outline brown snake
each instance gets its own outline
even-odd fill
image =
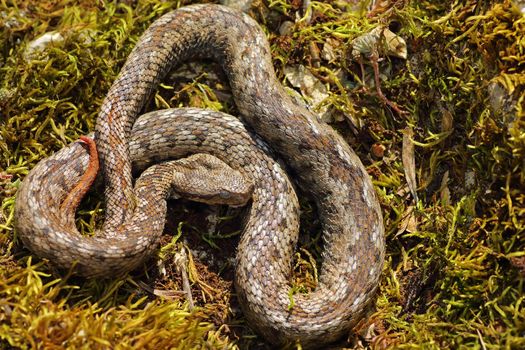
[[[78,260],[78,270],[87,275],[112,276],[117,271],[125,271],[137,266],[156,248],[164,223],[165,203],[152,205],[160,201],[157,197],[143,200],[139,196],[158,196],[149,190],[140,190],[140,182],[155,182],[147,174],[137,181],[139,190],[132,191],[132,164],[141,168],[157,159],[182,157],[192,153],[211,153],[254,181],[251,210],[238,247],[234,280],[239,300],[249,324],[273,344],[300,340],[306,346],[315,346],[334,340],[361,319],[365,306],[373,300],[384,261],[384,228],[379,204],[370,179],[358,157],[337,133],[318,119],[319,118],[286,95],[273,70],[269,46],[258,24],[247,16],[220,5],[190,5],[164,15],[152,24],[142,36],[106,97],[97,121],[95,136],[106,190],[106,220],[102,232],[94,237],[80,237],[70,219],[65,220],[59,210],[61,203],[85,170],[89,157],[77,142],[43,161],[28,175],[19,191],[15,210],[17,215],[17,229],[24,242],[37,254],[49,258],[60,266],[69,266]],[[215,59],[221,64],[228,77],[236,104],[245,122],[286,161],[298,183],[315,200],[323,227],[324,251],[318,287],[310,294],[293,294],[293,306],[291,306],[289,279],[293,250],[297,240],[298,206],[292,187],[279,166],[266,154],[264,144],[246,132],[242,125],[227,115],[199,110],[166,110],[139,117],[135,122],[148,97],[162,78],[175,65],[196,55]]]

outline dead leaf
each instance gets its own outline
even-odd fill
[[[412,205],[407,207],[404,213],[401,221],[398,226],[398,230],[396,233],[395,237],[399,236],[400,235],[405,232],[407,232],[412,233],[417,231],[417,221],[414,209],[416,208]]]
[[[334,49],[338,47],[342,44],[340,42],[331,38],[327,38],[327,39],[324,44],[321,53],[321,58],[325,60],[330,63],[333,62],[337,59],[337,55]]]
[[[449,175],[449,171],[447,170],[443,176],[441,183],[440,191],[440,195],[442,203],[445,205],[449,205],[450,201],[450,191],[448,187]]]
[[[162,297],[168,299],[174,299],[181,296],[185,294],[185,292],[184,291],[174,290],[170,290],[156,289],[141,281],[136,282],[139,286],[141,288],[147,292],[154,295]]]
[[[415,152],[414,145],[412,141],[413,135],[413,131],[411,127],[406,127],[403,132],[403,138],[402,159],[406,180],[414,199],[418,202],[417,189],[417,185],[415,167]]]
[[[285,36],[290,35],[293,33],[294,23],[290,21],[284,21],[279,28],[279,33],[281,36]]]
[[[64,38],[61,33],[54,31],[48,32],[40,36],[29,43],[26,48],[24,52],[24,59],[29,60],[38,52],[44,51],[47,47],[59,44],[63,42]]]
[[[392,56],[404,59],[407,59],[407,48],[405,40],[385,27],[376,27],[369,32],[358,37],[352,41],[352,55],[355,59],[361,56],[369,56],[375,52],[388,56]]]
[[[386,28],[383,32],[384,46],[383,48],[388,56],[399,57],[397,58],[407,59],[407,47],[406,42],[403,38]]]
[[[221,0],[221,4],[238,10],[247,13],[250,9],[252,5],[252,1],[250,0]]]
[[[302,95],[312,106],[316,107],[329,96],[326,86],[318,79],[303,65],[296,65],[294,66],[288,66],[284,68],[285,76],[292,86],[300,89]],[[327,107],[322,107],[318,109],[318,113],[323,120],[327,117],[329,113]]]

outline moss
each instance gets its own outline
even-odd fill
[[[253,11],[270,38],[276,71],[284,82],[283,67],[302,63],[328,88],[329,96],[323,103],[340,121],[333,124],[356,150],[374,180],[384,213],[388,252],[377,303],[369,318],[356,328],[357,338],[370,348],[523,348],[525,344],[525,312],[523,304],[525,265],[525,73],[525,17],[508,1],[382,1],[370,13],[347,2],[311,2],[310,12],[303,14],[301,2],[276,0],[266,6],[258,2]],[[147,266],[118,281],[91,281],[57,273],[47,261],[39,261],[23,248],[13,231],[13,207],[17,186],[31,168],[41,159],[93,129],[97,112],[107,91],[141,32],[157,17],[186,2],[140,1],[115,3],[83,1],[4,1],[0,1],[0,176],[0,347],[28,348],[170,348],[259,348],[261,342],[246,326],[240,313],[232,313],[232,256],[238,237],[235,222],[239,212],[219,211],[218,233],[207,233],[201,205],[173,204],[174,219],[168,222],[161,262],[165,274]],[[191,79],[172,76],[159,90],[147,108],[190,105],[235,112],[224,81],[204,72],[215,68],[207,64]],[[378,64],[382,93],[406,113],[398,114],[385,104],[374,89],[373,64],[366,54],[362,55],[363,70],[352,53],[352,43],[378,26],[387,26],[407,41],[408,60],[382,55]],[[320,252],[319,228],[311,204],[303,198],[303,237],[294,264],[293,293],[308,291],[316,284]],[[177,251],[193,248],[188,267],[196,308],[189,312],[184,294],[156,297],[147,290],[182,290],[182,281],[172,264]],[[412,129],[418,201],[409,193],[403,160],[403,130]],[[78,227],[91,233],[104,212],[99,197],[94,191],[79,212]],[[27,49],[32,41],[51,31],[61,35],[43,51]],[[280,24],[291,20],[291,30],[278,35]],[[328,43],[335,59],[324,59]]]

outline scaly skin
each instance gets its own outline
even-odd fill
[[[275,77],[268,44],[259,26],[248,16],[218,5],[193,5],[171,12],[158,19],[142,36],[109,92],[101,110],[96,128],[96,136],[106,188],[107,207],[105,229],[110,230],[132,220],[136,200],[132,190],[131,163],[128,146],[137,147],[147,153],[160,143],[171,143],[169,134],[135,145],[129,142],[132,126],[150,93],[172,67],[194,55],[209,57],[220,62],[228,77],[236,104],[245,121],[284,159],[293,172],[297,182],[315,200],[323,227],[324,251],[318,287],[313,293],[293,295],[294,306],[290,308],[288,279],[296,236],[294,227],[297,221],[288,188],[276,184],[271,193],[259,199],[274,207],[271,212],[252,212],[238,247],[235,284],[242,308],[252,327],[273,343],[301,341],[303,345],[316,347],[336,339],[359,320],[366,305],[372,301],[381,273],[384,257],[384,231],[380,207],[367,172],[353,151],[337,133],[302,106],[291,100]],[[273,169],[255,168],[256,173],[269,175]],[[188,134],[189,138],[199,140],[201,135]],[[133,242],[126,240],[128,247],[133,251]],[[256,220],[252,215],[268,215]],[[284,181],[279,174],[273,178]]]
[[[47,258],[56,265],[66,269],[77,263],[76,272],[88,277],[100,277],[113,278],[135,268],[149,258],[158,246],[165,222],[167,197],[177,196],[210,204],[245,205],[252,197],[253,185],[247,176],[254,169],[240,167],[238,159],[250,157],[250,162],[267,167],[275,162],[266,155],[264,149],[256,145],[241,123],[233,117],[216,112],[192,109],[179,109],[154,112],[142,116],[137,122],[137,127],[149,120],[150,127],[133,133],[129,141],[132,146],[131,159],[140,164],[158,162],[142,173],[135,184],[136,208],[130,221],[111,229],[104,228],[92,237],[81,236],[75,226],[75,209],[94,178],[96,155],[93,141],[85,137],[80,137],[89,147],[89,153],[77,141],[38,163],[23,181],[17,193],[15,208],[15,227],[24,244],[39,256]],[[219,155],[240,170],[235,170],[213,155],[215,151],[209,146],[203,145],[199,148],[188,134],[189,130],[200,134],[203,139],[212,139],[211,144],[221,142],[228,145],[227,149]],[[162,141],[165,134],[176,144],[168,150]],[[177,152],[172,158],[189,157],[172,161],[165,161],[172,152]],[[242,155],[245,149],[249,149],[249,154]],[[141,144],[148,148],[136,148]],[[161,123],[172,123],[167,127]]]

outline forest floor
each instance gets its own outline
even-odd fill
[[[383,212],[388,250],[376,302],[366,316],[335,348],[524,349],[525,341],[525,15],[512,1],[478,1],[470,0],[422,1],[394,0],[378,1],[372,8],[349,1],[308,2],[279,0],[253,3],[250,13],[264,28],[270,42],[277,76],[298,99],[302,99],[343,135],[362,160],[372,178]],[[240,231],[240,210],[213,208],[187,202],[172,202],[161,249],[152,262],[121,279],[103,280],[84,279],[54,268],[50,262],[32,255],[22,244],[13,227],[16,188],[37,162],[93,130],[98,110],[108,90],[141,33],[160,15],[190,2],[145,0],[114,2],[79,0],[0,0],[0,348],[85,349],[191,348],[224,349],[265,349],[264,340],[251,331],[240,312],[233,287],[233,262]],[[210,108],[236,114],[225,75],[215,63],[187,64],[171,73],[152,98],[147,109],[186,106]],[[318,219],[306,193],[299,193],[302,207],[302,234],[295,259],[292,284],[307,290],[315,287],[316,269],[322,263]],[[103,218],[103,198],[100,184],[88,196],[78,212],[77,227],[91,233]],[[190,309],[175,262],[184,253],[195,307]]]

